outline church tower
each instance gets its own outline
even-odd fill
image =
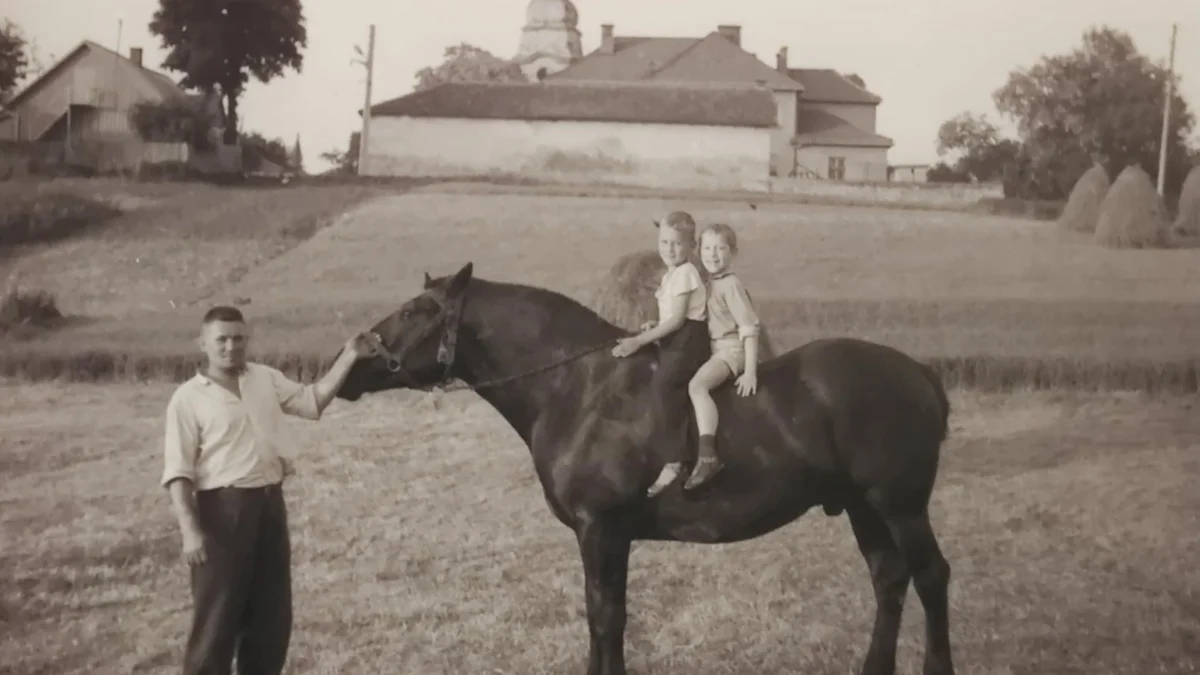
[[[564,70],[576,60],[582,57],[581,35],[578,29],[578,13],[571,0],[530,0],[526,14],[526,21],[517,53],[513,60],[531,82],[536,82],[551,74]]]

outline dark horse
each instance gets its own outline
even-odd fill
[[[727,468],[709,485],[690,495],[677,482],[652,500],[644,492],[662,467],[658,448],[649,447],[648,388],[656,358],[652,347],[620,360],[610,353],[618,338],[629,334],[575,301],[543,288],[473,279],[470,262],[454,275],[432,280],[426,273],[424,290],[372,328],[381,343],[377,356],[357,361],[337,396],[353,402],[366,393],[399,388],[428,389],[458,378],[491,404],[526,442],[551,512],[575,533],[583,564],[590,643],[588,675],[624,675],[627,573],[632,540],[722,543],[749,540],[784,526],[819,504],[829,516],[846,512],[870,573],[877,604],[871,640],[861,672],[867,675],[892,675],[904,601],[911,578],[923,606],[926,624],[925,675],[953,675],[948,610],[949,566],[939,549],[927,512],[950,408],[942,384],[930,368],[889,347],[852,339],[819,339],[760,364],[757,394],[740,398],[728,383],[713,393],[720,412],[719,446]]]

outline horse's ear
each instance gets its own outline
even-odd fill
[[[428,272],[424,272],[424,288],[429,289],[433,285],[433,281]]]
[[[660,222],[657,220],[652,220],[652,222],[655,228],[660,228]]]
[[[468,262],[457,272],[448,285],[447,290],[447,295],[452,297],[465,290],[467,284],[471,279],[473,272],[473,262]]]

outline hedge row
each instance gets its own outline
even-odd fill
[[[995,391],[1034,389],[1101,390],[1125,390],[1190,394],[1200,392],[1200,367],[1192,360],[1168,361],[1138,360],[1105,361],[1081,359],[982,355],[978,356],[925,358],[942,377],[947,387]],[[143,355],[99,350],[85,352],[22,354],[11,351],[0,353],[0,375],[26,381],[104,382],[109,381],[159,381],[180,382],[193,375],[201,364],[201,356],[194,354]],[[298,353],[276,353],[258,357],[259,361],[273,366],[302,381],[314,381],[329,365],[329,355],[320,356]]]

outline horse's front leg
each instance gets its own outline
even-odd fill
[[[586,601],[590,640],[587,675],[626,675],[624,656],[624,634],[626,623],[626,594],[631,538],[628,532],[602,517],[589,515],[581,519],[575,530],[584,568]]]

